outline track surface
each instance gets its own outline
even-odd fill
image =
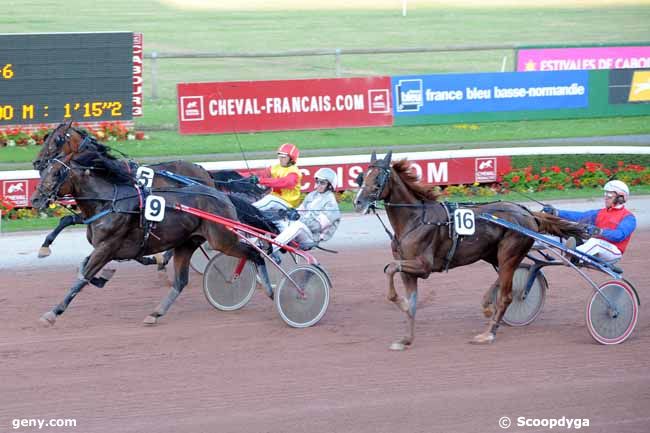
[[[70,265],[53,268],[16,268],[3,274],[0,301],[3,322],[0,333],[0,431],[39,431],[34,428],[12,429],[13,418],[75,418],[77,428],[45,428],[40,431],[69,432],[199,433],[204,432],[356,432],[499,432],[498,419],[507,415],[514,423],[508,431],[550,431],[547,427],[516,427],[517,418],[588,418],[590,426],[580,429],[588,432],[647,433],[650,420],[650,320],[646,304],[650,302],[649,231],[646,227],[636,235],[622,264],[628,278],[636,284],[643,304],[635,333],[625,344],[609,347],[598,345],[589,337],[583,318],[590,289],[576,274],[562,267],[547,270],[551,290],[538,321],[523,329],[502,328],[494,345],[474,346],[466,343],[486,325],[478,306],[482,291],[495,277],[490,265],[478,264],[435,275],[421,284],[415,346],[404,352],[390,352],[387,346],[405,331],[405,317],[385,300],[385,281],[381,269],[390,259],[387,248],[343,249],[339,255],[320,255],[334,282],[334,297],[328,313],[317,326],[303,330],[290,329],[281,321],[272,304],[259,290],[247,308],[227,314],[211,308],[203,298],[200,278],[192,273],[190,285],[158,326],[146,327],[140,323],[169,289],[168,274],[133,264],[120,264],[113,280],[103,289],[85,288],[53,328],[41,328],[36,319],[60,300],[77,271]]]

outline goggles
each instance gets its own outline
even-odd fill
[[[315,183],[319,185],[328,185],[329,183],[329,181],[325,179],[317,179],[319,178],[315,179]]]

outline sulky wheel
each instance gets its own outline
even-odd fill
[[[290,327],[303,328],[311,326],[318,322],[326,312],[330,297],[330,284],[326,275],[318,267],[311,265],[299,265],[288,272],[289,278],[282,278],[275,292],[275,303],[281,317]]]
[[[203,242],[194,252],[190,259],[190,266],[196,273],[203,274],[208,263],[211,258],[215,255],[215,251],[211,248],[207,242]]]
[[[512,302],[508,307],[503,317],[503,322],[510,326],[516,327],[530,324],[537,318],[541,311],[544,304],[546,292],[548,285],[544,274],[540,271],[538,271],[527,294],[525,292],[526,287],[531,272],[531,268],[530,264],[524,263],[517,268],[513,276],[512,293]]]
[[[593,295],[587,305],[586,312],[586,323],[591,336],[599,343],[609,345],[622,343],[633,333],[638,317],[638,299],[632,287],[623,280],[611,280],[602,284]]]
[[[203,288],[206,298],[211,305],[220,310],[229,311],[240,309],[249,301],[254,293],[256,286],[256,269],[254,264],[249,260],[228,256],[218,251],[210,260],[205,268],[205,272],[203,278]]]

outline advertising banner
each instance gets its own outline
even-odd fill
[[[392,78],[394,117],[440,114],[530,110],[546,110],[587,107],[589,100],[589,76],[587,71],[566,71],[553,73],[487,73],[398,76]]]
[[[642,70],[633,70],[626,69],[622,70],[613,70],[609,71],[609,104],[629,104],[650,103],[650,69]]]
[[[440,159],[416,159],[410,160],[411,166],[422,182],[433,185],[451,185],[481,183],[491,183],[496,182],[499,174],[511,170],[511,156],[497,156],[495,157],[475,157]],[[369,163],[334,163],[301,165],[302,179],[302,191],[307,192],[314,190],[314,175],[318,169],[325,167],[333,169],[337,174],[337,190],[349,190],[358,188],[356,181],[357,176],[367,170]],[[254,173],[259,174],[264,170],[238,170],[243,174]]]
[[[292,80],[200,83],[181,83],[177,85],[180,134],[224,133],[281,130],[374,126],[391,126],[393,122],[390,104],[390,77],[366,77],[358,78]]]
[[[575,70],[610,69],[643,68],[650,68],[650,46],[611,46],[607,47],[583,47],[519,49],[517,52],[516,71],[552,71]]]
[[[31,206],[30,200],[39,183],[39,179],[27,178],[25,179],[12,179],[0,180],[1,187],[0,192],[2,196],[11,200],[18,207],[27,207]]]

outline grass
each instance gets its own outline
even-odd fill
[[[243,10],[198,9],[169,6],[186,2],[144,0],[136,2],[121,0],[110,2],[10,0],[5,13],[0,16],[0,26],[5,33],[114,31],[125,30],[143,32],[145,53],[196,52],[261,52],[311,49],[413,47],[460,45],[510,44],[625,43],[649,40],[650,6],[647,1],[604,6],[602,1],[582,2],[576,7],[556,5],[560,2],[518,2],[525,7],[490,7],[488,2],[435,2],[436,7],[427,7],[427,2],[417,0],[404,18],[399,7],[391,7],[386,3],[363,2],[364,9],[300,10],[302,2],[275,2],[279,7],[262,10]],[[648,117],[604,119],[492,123],[481,124],[479,129],[460,128],[450,125],[277,132],[232,135],[181,136],[175,132],[176,116],[175,85],[180,82],[285,79],[333,77],[336,70],[333,56],[281,58],[157,59],[157,99],[152,93],[152,61],[145,60],[145,116],[136,120],[137,128],[146,130],[151,141],[118,143],[116,147],[134,157],[229,153],[238,154],[240,143],[246,152],[273,150],[282,141],[293,141],[305,149],[323,148],[339,150],[350,147],[394,146],[418,144],[437,144],[439,149],[461,148],[476,142],[497,141],[503,146],[519,145],[511,141],[538,138],[633,134],[650,134]],[[409,54],[343,55],[341,61],[342,76],[359,76],[426,73],[497,71],[506,56],[506,70],[512,70],[514,59],[511,50],[492,50]],[[0,148],[0,162],[26,163],[32,159],[36,149]],[[216,7],[227,3],[215,1],[206,3]],[[496,2],[509,5],[514,2]]]
[[[476,125],[439,125],[384,128],[367,128],[260,133],[184,136],[168,131],[149,132],[150,140],[111,142],[110,146],[136,159],[146,157],[156,160],[169,160],[176,156],[197,161],[205,161],[215,154],[222,160],[242,160],[242,150],[251,158],[251,152],[264,152],[255,157],[273,157],[279,143],[290,141],[298,144],[304,157],[314,150],[337,155],[359,153],[360,147],[369,151],[379,147],[402,147],[405,151],[410,145],[412,150],[428,151],[473,148],[487,148],[550,145],[543,139],[594,136],[605,136],[621,134],[643,134],[650,133],[648,117],[633,117],[602,120],[558,120],[491,123]],[[13,163],[3,169],[30,169],[32,161],[41,148],[36,146],[0,148],[0,163]],[[598,144],[614,146],[630,144],[612,140]],[[528,143],[516,142],[530,139],[542,139],[542,142]]]

